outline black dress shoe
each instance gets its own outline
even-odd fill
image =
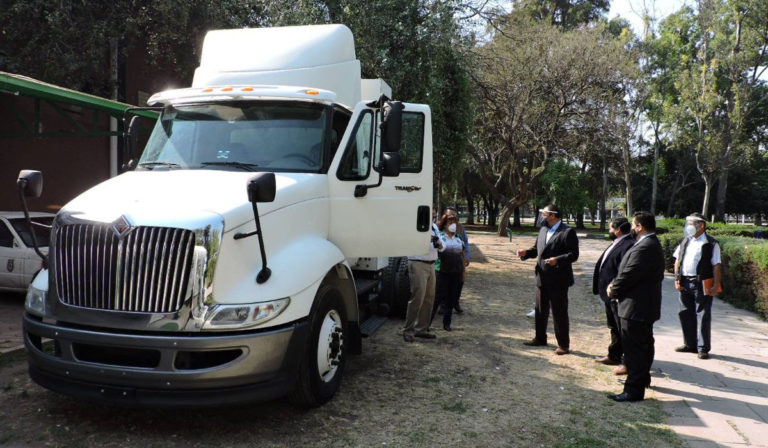
[[[455,312],[458,314],[462,314],[464,312],[463,308],[462,308],[458,305],[457,304],[454,308]]]
[[[527,346],[546,346],[547,344],[546,342],[542,342],[534,338],[535,339],[533,339],[529,341],[525,341],[523,344]]]
[[[678,352],[697,353],[699,352],[697,350],[686,345],[682,345],[675,348],[675,351]]]
[[[452,331],[452,329],[450,325],[444,325],[443,328],[446,331],[450,331],[448,332]]]
[[[632,402],[641,401],[645,398],[632,395],[625,392],[619,394],[609,394],[607,397],[617,402]]]
[[[698,358],[700,359],[704,359],[705,360],[710,358],[708,352],[699,352],[698,354]]]

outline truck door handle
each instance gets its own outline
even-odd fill
[[[430,230],[431,218],[431,207],[426,205],[422,205],[418,207],[417,214],[417,230],[420,232],[425,232]]]

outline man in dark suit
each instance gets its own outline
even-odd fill
[[[535,245],[526,250],[518,250],[517,254],[521,260],[536,258],[535,274],[536,278],[535,337],[524,344],[530,346],[547,346],[547,326],[550,308],[552,312],[554,329],[558,346],[554,352],[559,355],[569,354],[570,350],[568,307],[568,288],[574,284],[572,265],[579,257],[578,239],[575,231],[562,222],[559,208],[554,205],[548,205],[540,211],[543,223]]]
[[[654,216],[647,212],[636,212],[633,216],[632,232],[636,238],[636,243],[625,255],[620,265],[616,278],[608,285],[607,292],[608,296],[617,301],[625,363],[628,373],[622,393],[608,396],[615,401],[639,401],[644,399],[645,388],[650,386],[650,370],[654,356],[653,324],[660,316],[662,294],[661,285],[664,275],[664,257],[661,245],[655,234],[656,225]]]
[[[607,295],[606,289],[608,285],[617,275],[619,266],[626,252],[633,246],[635,241],[629,236],[631,225],[626,217],[618,217],[609,223],[609,233],[612,244],[605,250],[596,263],[593,275],[593,294],[599,295],[604,302],[607,324],[610,330],[611,340],[607,356],[597,357],[594,362],[610,365],[618,365],[622,363],[623,352],[620,335],[619,320],[617,303],[613,302]],[[616,374],[625,374],[626,370],[623,365],[616,369]]]

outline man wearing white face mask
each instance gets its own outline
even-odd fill
[[[685,236],[673,255],[676,259],[675,266],[675,285],[679,293],[680,309],[679,314],[684,340],[684,345],[677,347],[675,351],[697,353],[700,359],[708,359],[711,346],[711,312],[713,296],[720,292],[720,287],[722,274],[719,244],[714,238],[706,234],[706,221],[701,214],[694,213],[686,218]]]

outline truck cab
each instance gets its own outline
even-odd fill
[[[286,396],[305,406],[321,405],[338,390],[348,355],[361,350],[361,323],[375,304],[387,258],[427,252],[431,215],[432,183],[431,114],[428,106],[390,101],[391,92],[382,80],[361,80],[351,32],[343,25],[209,31],[192,87],[158,93],[148,101],[160,114],[134,169],[91,188],[61,208],[52,225],[47,270],[42,271],[28,291],[24,327],[32,379],[51,390],[91,400],[153,406],[216,405]]]

